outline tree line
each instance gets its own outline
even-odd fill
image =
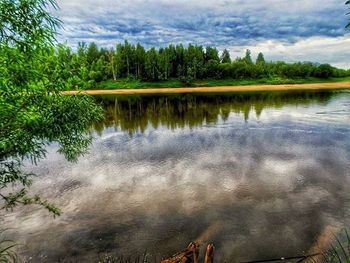
[[[61,74],[61,78],[69,82],[70,86],[85,88],[91,87],[104,80],[124,78],[131,78],[149,81],[158,81],[172,79],[177,79],[187,83],[200,79],[223,79],[227,78],[238,79],[255,79],[277,77],[294,79],[314,77],[318,78],[341,77],[350,76],[350,71],[333,67],[328,64],[320,64],[308,62],[288,63],[282,61],[274,62],[266,61],[262,52],[258,54],[257,59],[253,61],[250,50],[246,50],[245,57],[232,59],[227,49],[220,53],[215,47],[206,47],[190,44],[186,47],[181,44],[158,48],[151,48],[147,50],[140,44],[134,45],[126,41],[117,45],[114,49],[100,48],[94,43],[80,43],[75,51],[66,45],[60,44],[52,51],[51,69]]]

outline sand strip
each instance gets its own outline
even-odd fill
[[[205,87],[194,87],[172,88],[154,88],[132,89],[115,89],[93,90],[71,91],[66,91],[62,94],[71,95],[78,94],[78,93],[94,95],[113,94],[159,94],[182,93],[209,93],[232,92],[257,91],[277,91],[300,90],[317,90],[346,89],[350,89],[350,82],[339,82],[337,83],[326,83],[304,84],[294,84],[272,85],[258,85],[236,86],[227,86]]]

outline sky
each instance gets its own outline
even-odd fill
[[[289,62],[300,61],[308,61],[324,63],[329,63],[340,68],[350,68],[350,30],[344,29],[349,19],[345,16],[348,11],[344,0],[216,0],[80,0],[57,0],[60,7],[56,15],[62,20],[64,28],[60,30],[59,42],[65,42],[74,48],[78,42],[95,42],[101,46],[111,47],[125,39],[132,43],[142,43],[146,48],[166,46],[171,43],[195,44],[215,46],[221,51],[225,48],[229,50],[233,58],[244,56],[245,49],[250,49],[255,57],[259,51],[264,53],[266,59],[271,61],[284,60]]]

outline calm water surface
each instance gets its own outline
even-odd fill
[[[331,92],[274,93],[198,95],[144,96],[111,96],[95,98],[107,109],[105,122],[96,123],[90,131],[94,136],[91,152],[72,165],[56,152],[57,145],[49,145],[47,158],[36,167],[28,165],[27,169],[40,174],[32,188],[33,192],[40,193],[63,209],[64,213],[61,217],[54,219],[43,209],[18,211],[6,215],[5,224],[13,228],[15,238],[23,244],[22,253],[28,262],[96,262],[99,255],[109,252],[126,256],[147,252],[152,259],[170,255],[186,246],[189,241],[213,242],[216,247],[216,259],[236,262],[299,255],[308,252],[330,230],[336,232],[344,226],[350,227],[350,92]]]

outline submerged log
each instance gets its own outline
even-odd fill
[[[199,244],[195,242],[191,242],[187,247],[186,249],[173,255],[173,256],[167,259],[161,260],[161,263],[198,263],[199,251]],[[214,246],[211,244],[209,244],[206,249],[205,254],[205,258],[204,263],[213,263],[214,261]]]

